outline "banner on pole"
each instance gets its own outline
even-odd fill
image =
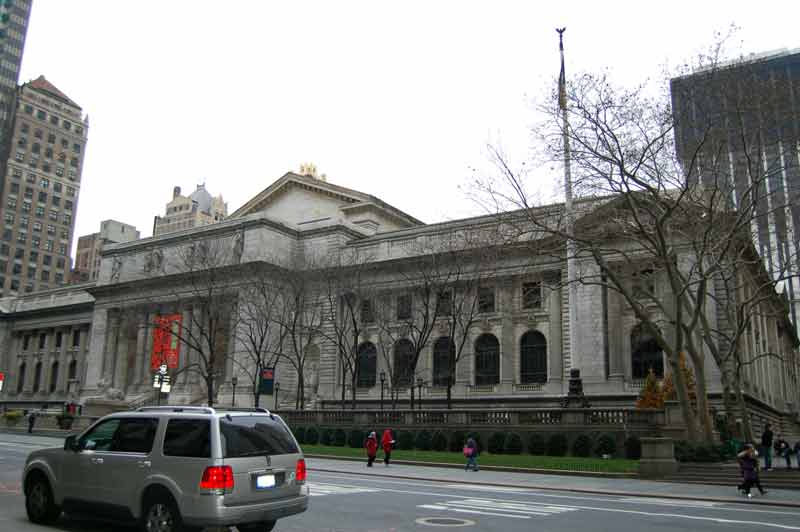
[[[261,370],[259,382],[259,394],[266,395],[272,395],[273,393],[274,380],[275,368],[265,368]]]
[[[168,368],[174,369],[178,368],[180,348],[180,339],[182,322],[182,318],[181,314],[170,314],[172,315],[157,316],[154,321],[155,325],[153,333],[153,346],[151,356],[151,370],[156,372],[162,364],[166,364]]]

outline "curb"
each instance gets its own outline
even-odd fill
[[[539,490],[543,491],[576,493],[598,495],[609,495],[636,498],[651,498],[655,497],[673,500],[685,500],[714,502],[730,504],[751,505],[796,508],[800,508],[800,503],[781,501],[743,500],[739,498],[719,497],[703,497],[674,494],[660,494],[582,488],[556,487],[540,485],[525,485],[512,483],[488,482],[482,482],[483,485],[494,487],[513,488],[525,490]],[[451,479],[447,479],[407,475],[390,475],[379,473],[370,473],[370,476],[406,480],[418,480],[430,482],[447,483],[458,482]],[[359,473],[347,470],[309,467],[310,471],[359,475]],[[310,458],[338,459],[327,456],[312,455],[304,455]],[[393,463],[413,465],[407,462],[393,461]],[[347,461],[357,461],[354,459],[346,458]],[[428,462],[423,465],[433,465]]]
[[[524,468],[509,466],[502,466],[480,465],[480,469],[488,471],[534,474],[545,474],[613,479],[636,479],[640,478],[638,474],[634,473],[616,473],[568,470],[559,470],[535,468]],[[397,460],[393,459],[392,463],[425,467],[434,467],[454,469],[461,469],[465,466],[459,464],[421,461],[403,460]],[[326,459],[359,462],[364,460],[361,458],[304,453],[304,456],[309,458]]]
[[[28,434],[27,429],[18,429],[0,428],[0,434],[6,434],[30,436],[35,436],[57,438],[65,438],[67,435],[76,433],[77,432],[72,432],[61,429],[34,429],[33,433]]]

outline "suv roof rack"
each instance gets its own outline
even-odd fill
[[[213,408],[205,406],[144,406],[146,407],[141,407],[136,410],[138,412],[189,412],[198,412],[210,414],[214,414],[216,412]]]
[[[234,412],[256,412],[261,413],[270,414],[269,410],[263,407],[223,407],[216,408],[217,411]]]

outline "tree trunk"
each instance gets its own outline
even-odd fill
[[[214,407],[214,377],[212,374],[208,374],[205,378],[206,385],[207,389],[207,398],[209,407]]]
[[[260,406],[260,396],[258,382],[255,383],[253,395],[254,399],[254,407],[257,408]]]
[[[687,388],[683,373],[680,367],[678,354],[672,353],[667,357],[670,365],[677,398],[681,408],[682,416],[687,427],[687,436],[690,441],[698,441],[697,426],[694,414],[692,410]]]
[[[692,356],[695,372],[697,404],[697,414],[701,432],[704,440],[709,443],[713,442],[713,426],[711,422],[710,416],[705,377],[705,367],[703,363],[696,360],[697,356]]]
[[[737,403],[742,421],[742,429],[744,441],[755,443],[753,431],[747,405],[742,392],[740,378],[737,370],[734,383],[734,388],[736,395]]]
[[[414,406],[415,399],[413,381],[410,387],[410,410],[414,410],[415,404]]]

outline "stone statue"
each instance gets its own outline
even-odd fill
[[[234,239],[233,253],[234,263],[236,264],[240,263],[243,254],[244,246],[244,231],[237,233]]]
[[[110,281],[113,283],[118,282],[120,277],[122,266],[122,259],[116,255],[113,259],[111,273]]]

